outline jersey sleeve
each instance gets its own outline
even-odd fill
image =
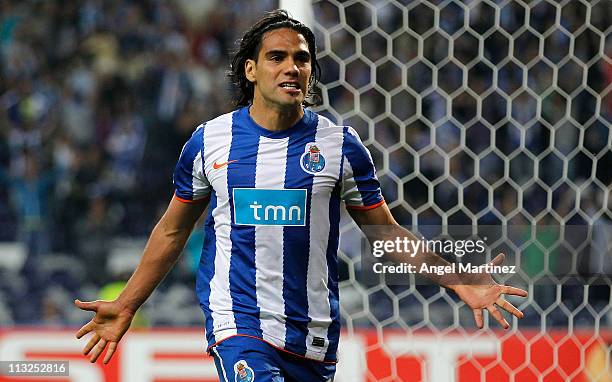
[[[173,182],[175,189],[175,195],[178,200],[183,202],[190,203],[198,202],[207,198],[211,191],[211,186],[205,175],[203,164],[204,160],[203,139],[203,132],[204,128],[201,124],[195,131],[192,136],[183,147],[181,154],[173,174]]]
[[[341,197],[345,202],[348,209],[361,209],[365,210],[374,208],[383,204],[384,202],[376,172],[370,153],[361,141],[355,130],[349,127],[345,127],[344,133],[343,154],[343,173]]]

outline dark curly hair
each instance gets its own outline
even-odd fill
[[[262,37],[268,31],[281,28],[290,28],[303,35],[307,42],[309,51],[311,55],[312,74],[309,80],[308,91],[304,102],[304,106],[311,106],[320,103],[319,98],[314,92],[314,87],[319,80],[321,71],[316,55],[316,51],[315,36],[311,29],[302,23],[290,17],[286,10],[276,10],[267,13],[251,27],[237,43],[238,49],[234,52],[228,76],[235,89],[234,104],[237,106],[246,106],[251,103],[254,95],[254,85],[246,78],[245,69],[245,64],[248,59],[256,60],[261,47]]]

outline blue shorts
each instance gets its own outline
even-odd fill
[[[323,382],[333,381],[336,368],[335,363],[325,363],[304,358],[273,347],[259,339],[241,336],[235,336],[224,340],[209,350],[214,359],[220,381],[225,382],[290,382],[294,381]]]

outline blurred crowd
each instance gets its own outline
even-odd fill
[[[530,12],[530,25],[526,28],[524,8],[512,2],[504,7],[497,27],[493,9],[484,3],[471,7],[467,26],[463,14],[466,8],[450,1],[436,19],[430,7],[413,1],[405,19],[402,10],[387,1],[355,2],[342,13],[334,2],[316,1],[313,6],[323,74],[320,90],[324,104],[316,109],[336,121],[354,126],[368,146],[377,166],[386,199],[400,224],[527,224],[532,223],[609,224],[612,155],[609,148],[612,99],[604,94],[612,81],[612,40],[602,38],[610,23],[612,11],[603,0],[590,14],[588,29],[582,2],[569,2],[557,26],[554,6],[535,6]],[[21,242],[28,252],[20,273],[0,270],[0,324],[77,325],[84,316],[70,306],[73,297],[95,298],[106,283],[125,280],[125,272],[109,270],[108,258],[117,238],[140,240],[148,235],[173,194],[171,175],[182,146],[199,123],[232,109],[229,85],[225,75],[236,39],[263,13],[279,6],[276,0],[259,1],[119,0],[24,1],[0,0],[0,242]],[[147,320],[153,324],[200,324],[202,319],[193,291],[193,272],[202,235],[197,231],[187,247],[189,253],[156,294]],[[388,311],[383,299],[373,308]],[[609,287],[599,300],[609,302]]]
[[[199,123],[232,109],[229,86],[225,78],[229,55],[239,34],[264,12],[278,7],[275,1],[242,2],[238,1],[105,1],[97,0],[59,1],[23,1],[1,0],[0,9],[0,241],[18,241],[25,244],[28,257],[21,274],[0,275],[0,304],[10,311],[0,323],[70,322],[71,299],[84,293],[94,298],[97,288],[124,275],[107,273],[107,259],[115,237],[146,237],[173,195],[172,172],[182,146]],[[67,267],[46,266],[41,259],[57,253],[70,260]]]

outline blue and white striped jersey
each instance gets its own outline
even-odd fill
[[[210,197],[208,215],[205,225],[205,239],[197,279],[197,294],[206,318],[206,330],[209,346],[233,335],[252,336],[263,340],[278,348],[318,361],[335,361],[340,329],[337,258],[341,200],[348,208],[369,209],[384,203],[370,154],[352,128],[333,124],[330,120],[308,110],[296,125],[286,131],[272,132],[257,125],[249,115],[248,106],[214,119],[198,127],[184,147],[174,173],[175,195],[182,202],[197,202]]]

